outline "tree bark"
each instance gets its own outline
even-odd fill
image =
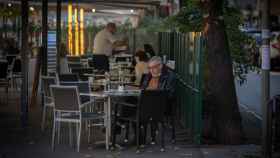
[[[207,81],[206,85],[208,94],[207,96],[208,106],[212,107],[210,114],[212,117],[212,136],[216,141],[216,143],[223,144],[240,144],[242,140],[242,135],[241,116],[239,110],[235,88],[234,81],[232,62],[230,54],[227,36],[221,10],[223,6],[223,0],[208,0],[207,8],[209,12],[209,16],[206,23],[204,32],[205,30],[207,53],[206,60],[208,68],[207,75]]]

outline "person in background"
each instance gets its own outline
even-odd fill
[[[70,71],[68,65],[67,57],[68,51],[66,47],[65,43],[61,43],[60,48],[60,55],[59,53],[60,57],[60,73],[62,74],[69,73]]]
[[[144,44],[144,49],[145,53],[149,56],[147,57],[150,58],[156,55],[155,54],[155,53],[153,48],[151,44]]]
[[[135,55],[135,59],[136,63],[135,68],[135,76],[136,78],[135,83],[136,85],[140,85],[141,84],[141,80],[143,75],[148,73],[148,58],[146,54],[143,50],[138,50]]]
[[[277,36],[274,41],[271,42],[270,50],[271,50],[270,56],[271,58],[271,69],[274,70],[280,70],[280,35],[277,35]]]
[[[125,44],[126,43],[122,41],[117,39],[114,35],[115,34],[117,30],[116,25],[115,23],[108,23],[104,29],[97,33],[94,39],[94,43],[93,54],[98,55],[104,55],[108,56],[108,57],[112,55],[112,52],[114,48]]]
[[[6,42],[6,46],[4,50],[6,53],[6,55],[19,55],[20,52],[18,46],[17,47],[17,42],[13,39],[7,39]]]

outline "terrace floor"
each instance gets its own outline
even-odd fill
[[[5,102],[6,97],[3,90],[0,90],[0,154],[0,158],[54,158],[59,158],[63,157],[72,158],[140,158],[166,158],[237,158],[242,157],[248,153],[258,155],[261,147],[254,145],[228,146],[212,145],[193,146],[186,143],[180,143],[176,144],[166,143],[166,152],[161,152],[158,145],[147,145],[140,154],[136,154],[136,148],[132,145],[125,146],[121,149],[117,149],[113,151],[106,151],[104,145],[97,145],[87,144],[85,138],[83,138],[80,153],[77,152],[67,144],[67,141],[55,146],[57,147],[54,153],[51,149],[51,128],[47,129],[45,132],[41,132],[40,127],[41,115],[40,117],[41,106],[37,105],[34,107],[30,107],[29,112],[29,123],[28,127],[24,129],[20,127],[19,106],[19,98],[20,96],[18,91],[12,90],[9,93],[9,101],[8,106]],[[101,132],[96,132],[98,136],[95,138],[98,139],[101,137]],[[167,139],[169,137],[167,133]]]

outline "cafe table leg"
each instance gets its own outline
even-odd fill
[[[107,104],[104,100],[104,112],[106,116],[105,120],[104,118],[105,132],[105,140],[106,150],[109,150],[109,129],[108,131],[109,127],[108,129],[109,122],[108,119],[109,121],[108,116],[108,101]]]
[[[109,140],[109,144],[111,144],[111,98],[109,95],[108,100],[108,104],[107,109],[108,107],[107,111],[108,109],[108,132]]]

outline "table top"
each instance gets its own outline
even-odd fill
[[[105,94],[109,96],[139,96],[141,94],[141,90],[131,89],[127,89],[123,90],[119,91],[121,90],[114,90],[104,91],[104,95]]]
[[[111,89],[113,90],[105,91],[98,92],[84,93],[80,93],[80,95],[88,96],[93,97],[101,97],[116,96],[139,96],[141,94],[141,90],[139,89],[126,89],[121,91],[116,89],[117,90]]]

